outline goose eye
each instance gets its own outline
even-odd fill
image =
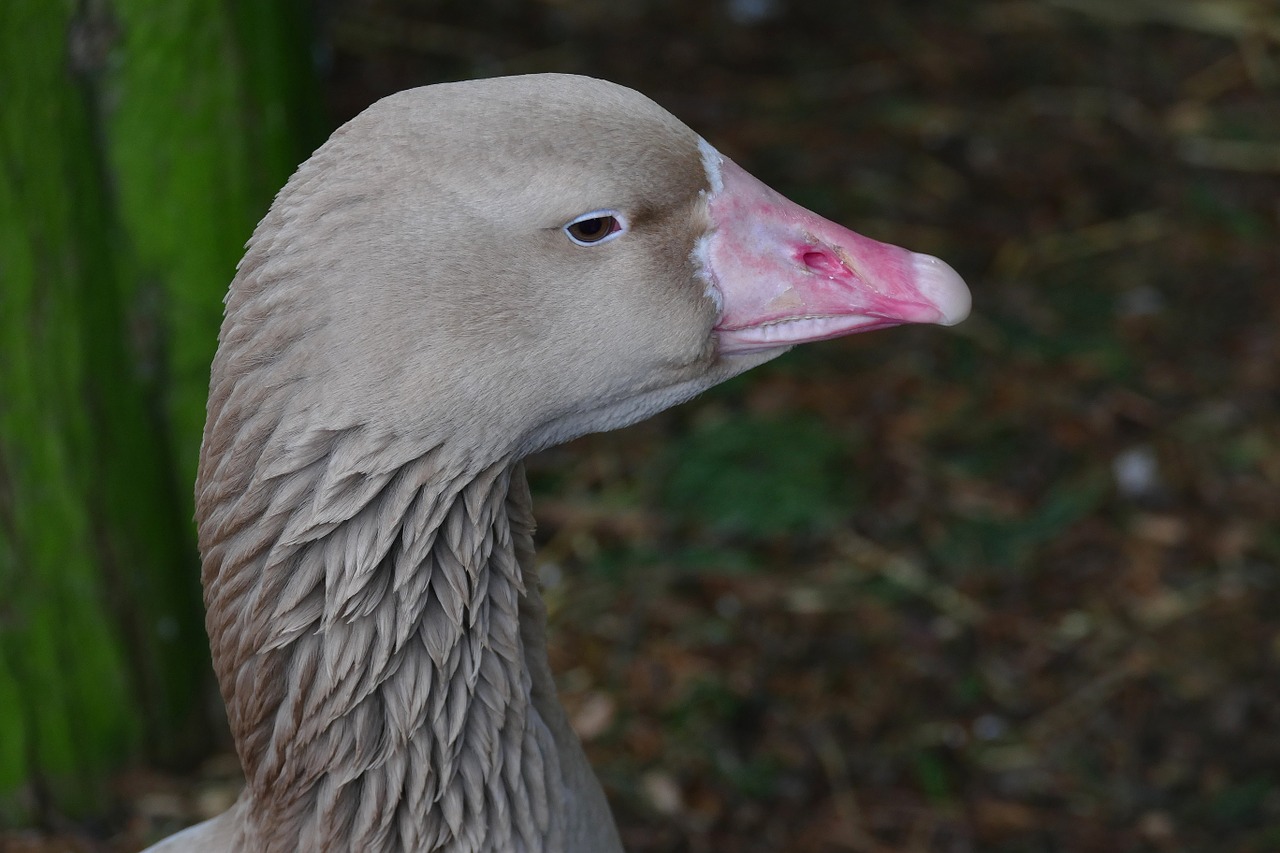
[[[624,224],[618,215],[605,211],[584,214],[566,225],[563,230],[576,244],[586,246],[600,243],[624,231]]]

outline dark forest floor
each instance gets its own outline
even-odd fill
[[[797,200],[868,235],[947,258],[974,289],[974,316],[958,328],[891,330],[799,350],[680,409],[621,433],[590,437],[531,461],[557,670],[565,700],[611,797],[629,850],[733,853],[859,851],[1280,851],[1280,47],[1280,10],[1265,0],[1009,0],[1005,2],[566,2],[334,2],[323,53],[335,122],[394,89],[450,78],[557,69],[601,76],[642,89],[755,174]],[[235,777],[222,758],[196,780],[124,779],[135,816],[120,842],[225,805]]]

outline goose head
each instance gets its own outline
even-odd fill
[[[969,294],[959,276],[941,261],[871,240],[815,215],[769,189],[652,101],[627,87],[571,75],[533,75],[426,87],[386,97],[339,130],[293,177],[254,236],[230,295],[215,379],[259,381],[257,368],[272,367],[288,397],[275,401],[281,416],[314,430],[368,425],[391,440],[418,448],[450,445],[463,455],[487,459],[521,455],[582,434],[631,424],[802,343],[907,322],[955,324],[969,311]]]

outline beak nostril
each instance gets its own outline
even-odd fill
[[[828,250],[813,248],[803,252],[800,259],[804,265],[814,272],[829,277],[836,277],[848,274],[849,270],[840,259]]]

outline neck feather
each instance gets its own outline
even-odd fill
[[[346,445],[369,446],[369,438],[350,430],[329,432],[285,471],[259,471],[238,489],[204,488],[201,529],[209,628],[216,667],[247,780],[239,849],[529,851],[566,850],[565,834],[576,835],[569,790],[586,766],[575,743],[562,769],[567,729],[555,700],[542,644],[543,616],[532,572],[532,521],[522,467],[505,460],[476,471],[449,470],[432,451],[388,471],[367,465],[334,472]],[[597,787],[587,798],[603,803]]]

